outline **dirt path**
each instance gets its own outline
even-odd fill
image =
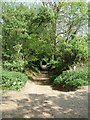
[[[2,104],[0,105],[2,112],[2,117],[5,118],[87,118],[88,116],[88,88],[87,86],[82,88],[82,89],[76,91],[70,92],[65,92],[54,90],[48,85],[40,85],[34,82],[30,81],[28,81],[25,86],[22,90],[18,92],[16,91],[3,91],[2,98]]]

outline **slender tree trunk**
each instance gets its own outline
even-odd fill
[[[52,27],[53,31],[52,37],[53,41],[52,39],[53,43],[53,50],[52,59],[55,60],[56,60],[56,21],[52,23]]]

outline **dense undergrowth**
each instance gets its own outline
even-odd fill
[[[22,67],[22,65],[18,64],[19,66],[14,65],[10,63],[5,64],[7,63],[5,63],[3,67],[4,69],[2,71],[2,80],[0,82],[0,88],[7,90],[7,89],[12,90],[21,90],[21,88],[23,88],[25,84],[27,81],[27,80],[31,80],[33,77],[34,76],[38,73],[39,70],[37,70],[39,69],[34,67],[30,68],[29,67],[27,68]]]
[[[2,81],[0,81],[1,82],[0,87],[0,88],[5,89],[19,90],[23,87],[28,79],[28,77],[23,73],[14,71],[4,70],[2,72]]]
[[[74,69],[63,71],[62,74],[61,74],[53,79],[53,83],[56,85],[63,85],[61,86],[65,85],[67,86],[67,85],[71,87],[78,88],[81,86],[86,85],[88,85],[89,80],[88,75],[88,67],[84,66],[85,67],[80,67],[75,69],[74,71]]]

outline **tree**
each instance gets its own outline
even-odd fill
[[[52,25],[52,31],[51,38],[53,41],[53,60],[56,60],[57,48],[58,43],[60,43],[60,39],[58,39],[58,38],[63,36],[64,38],[64,40],[65,38],[67,42],[70,40],[74,39],[74,37],[78,34],[76,33],[81,31],[80,30],[81,26],[85,26],[84,27],[86,26],[87,16],[87,3],[83,2],[64,2],[54,3],[56,2],[52,3],[51,2],[47,3],[43,3],[44,6],[48,6],[49,4],[49,8],[50,6],[53,10],[54,16],[54,18],[51,23]]]
[[[71,50],[69,53],[67,58],[66,53],[63,56],[63,50],[70,46],[68,45],[70,41],[74,40],[77,34],[77,32],[80,32],[80,28],[85,25],[87,18],[87,4],[83,2],[79,2],[75,3],[70,2],[66,3],[67,2],[61,2],[57,3],[53,2],[55,3],[44,3],[43,5],[30,7],[24,4],[4,4],[3,7],[3,16],[2,14],[3,22],[3,60],[7,60],[11,62],[15,60],[16,56],[20,55],[23,61],[27,61],[27,63],[33,63],[33,62],[37,64],[44,58],[50,60],[48,61],[53,60],[55,64],[62,64],[61,62],[66,60],[66,59],[70,58],[71,54]],[[61,49],[59,49],[61,42],[65,43],[64,47]],[[19,52],[18,54],[18,48],[16,51],[17,46],[22,46]]]

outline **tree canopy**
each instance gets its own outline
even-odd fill
[[[42,2],[42,4],[34,5],[28,5],[24,3],[13,3],[3,2],[2,5],[2,36],[2,53],[3,65],[4,69],[8,70],[13,71],[25,72],[25,68],[27,67],[31,68],[35,68],[36,71],[40,69],[40,64],[43,60],[45,61],[48,68],[48,70],[53,71],[53,74],[57,76],[61,74],[63,71],[68,69],[75,64],[88,61],[88,41],[87,32],[88,10],[88,6],[86,2],[46,2]],[[55,80],[58,81],[59,77]],[[78,74],[77,71],[76,74]],[[64,79],[63,76],[62,79]]]

